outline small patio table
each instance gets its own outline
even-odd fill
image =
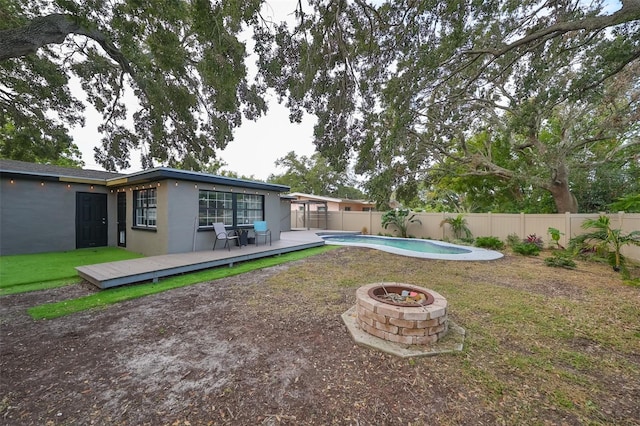
[[[248,246],[248,229],[244,228],[236,228],[234,231],[239,238],[237,243],[240,247],[244,245],[244,246]]]

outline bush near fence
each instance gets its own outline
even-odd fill
[[[485,236],[495,236],[504,241],[513,233],[523,239],[532,234],[542,237],[546,248],[554,243],[547,231],[549,227],[556,228],[562,233],[559,243],[566,247],[570,239],[585,232],[581,227],[584,220],[597,218],[600,214],[526,214],[469,213],[463,215],[474,237]],[[311,217],[305,219],[300,211],[291,211],[291,225],[294,229],[303,227],[311,229],[323,229],[361,232],[365,227],[371,235],[395,233],[393,227],[385,230],[381,224],[383,212],[334,211],[317,213],[311,211]],[[454,239],[449,225],[440,226],[441,221],[448,217],[455,217],[459,213],[428,213],[420,212],[415,215],[422,223],[409,224],[408,231],[409,236],[439,240]],[[640,230],[640,214],[620,212],[606,215],[610,218],[612,228],[621,228],[624,234],[635,230]],[[640,262],[640,247],[625,246],[622,253],[630,259]]]

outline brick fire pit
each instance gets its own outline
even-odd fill
[[[448,333],[447,300],[435,291],[408,284],[396,283],[375,283],[360,287],[356,292],[356,323],[365,332],[381,339],[395,343],[411,345],[429,345],[434,344]],[[406,294],[405,301],[401,301],[399,297],[389,298],[396,295]]]

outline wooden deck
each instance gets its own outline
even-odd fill
[[[128,284],[146,281],[156,282],[159,278],[226,265],[230,266],[238,262],[262,258],[324,245],[324,240],[311,231],[282,232],[280,240],[273,241],[272,245],[251,245],[239,247],[233,246],[230,251],[219,247],[215,250],[155,256],[143,258],[82,266],[76,268],[79,276],[102,289]]]

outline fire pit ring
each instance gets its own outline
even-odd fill
[[[440,294],[432,290],[409,284],[401,283],[375,283],[360,287],[356,292],[356,322],[359,328],[371,335],[391,342],[412,345],[428,345],[433,344],[446,335],[448,331],[447,300]],[[404,292],[422,294],[426,298],[425,303],[408,302],[402,303],[394,303],[381,297],[381,294],[393,293],[395,289],[401,293]]]
[[[381,283],[381,285],[377,287],[371,287],[368,291],[369,297],[394,306],[423,306],[432,304],[435,301],[433,295],[424,289],[416,288],[415,286],[399,285],[396,284],[392,285]],[[399,297],[390,297],[395,295]]]

